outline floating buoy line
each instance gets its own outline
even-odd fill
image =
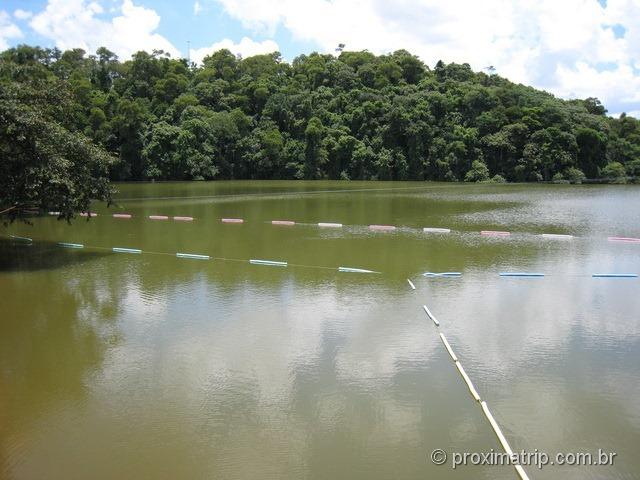
[[[556,276],[561,276],[601,278],[637,278],[640,276],[636,273],[621,273],[613,272],[611,273],[596,273],[590,274],[558,275]],[[547,274],[538,272],[499,272],[497,276],[505,278],[543,278],[548,276]],[[462,276],[462,272],[426,272],[421,275],[427,278],[458,278]]]
[[[70,242],[57,242],[58,247],[72,249],[86,249],[109,250],[114,253],[167,255],[183,259],[210,260],[248,262],[249,264],[266,266],[312,268],[328,270],[335,270],[344,273],[379,274],[383,272],[358,267],[340,266],[336,268],[318,265],[294,264],[280,260],[258,259],[230,259],[222,257],[214,257],[210,255],[198,253],[174,252],[154,252],[135,248],[119,246],[114,247],[94,246]],[[551,275],[561,277],[587,277],[597,279],[636,279],[640,277],[639,273],[629,272],[599,272],[590,274],[558,275]],[[522,279],[533,278],[544,278],[548,276],[544,273],[536,272],[499,272],[498,276],[502,278],[518,278]],[[464,273],[451,271],[441,272],[429,272],[421,273],[422,277],[429,279],[444,279],[449,278],[458,279],[462,277]],[[8,235],[12,241],[29,246],[33,244],[32,238],[15,235]],[[416,284],[408,277],[406,280],[412,290],[416,290]]]
[[[314,226],[322,228],[329,228],[340,229],[345,227],[358,228],[364,227],[373,232],[390,233],[400,231],[408,233],[415,232],[421,232],[427,234],[478,234],[482,237],[497,239],[509,239],[513,232],[496,230],[466,231],[458,231],[442,227],[424,227],[420,229],[413,227],[381,224],[359,225],[347,225],[342,223],[330,222],[303,223],[292,220],[275,219],[266,222],[274,226]],[[540,233],[514,232],[513,235],[530,235],[546,240],[570,241],[575,239],[586,238],[570,234],[548,233]],[[197,221],[196,217],[188,216],[172,216],[161,214],[141,216],[153,221],[161,221],[192,222]],[[615,243],[640,244],[640,238],[619,236],[607,236],[607,241]],[[114,213],[101,215],[118,219],[130,219],[139,217],[129,213]],[[241,218],[220,218],[219,222],[227,224],[244,224],[245,220]],[[99,217],[97,212],[81,212],[80,217]],[[49,216],[60,216],[62,212],[50,211]]]
[[[523,467],[518,462],[510,445],[497,422],[490,411],[486,401],[484,401],[463,367],[461,362],[443,332],[440,331],[440,323],[435,316],[426,305],[422,305],[426,314],[433,322],[444,347],[466,385],[469,392],[474,400],[481,408],[504,451],[510,458],[517,474],[521,480],[530,480]]]
[[[181,258],[195,259],[204,260],[209,260],[211,257],[207,255],[194,254],[184,253],[176,253],[176,257]]]
[[[143,254],[172,256],[182,259],[205,260],[245,262],[253,265],[279,267],[287,267],[310,268],[327,270],[331,270],[343,273],[374,274],[379,274],[380,272],[368,269],[343,266],[335,267],[330,267],[317,265],[295,264],[279,260],[257,259],[237,259],[221,257],[216,257],[204,254],[178,252],[174,253],[149,251],[136,248],[124,247],[107,247],[68,242],[57,242],[58,247],[70,249],[104,250],[122,254]],[[33,239],[14,235],[8,236],[12,241],[29,245],[33,245]]]

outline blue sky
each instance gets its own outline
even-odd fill
[[[178,2],[167,0],[1,0],[0,5],[0,50],[22,43],[61,48],[81,47],[91,52],[103,44],[125,59],[137,50],[163,49],[175,56],[189,56],[197,62],[212,51],[225,47],[243,56],[279,50],[287,61],[310,51],[333,52],[338,43],[346,43],[348,49],[386,53],[403,47],[418,55],[431,67],[437,60],[467,62],[478,71],[492,64],[500,74],[514,81],[546,89],[563,98],[581,98],[595,96],[601,99],[612,115],[624,111],[640,117],[640,2],[632,0],[398,0],[391,2],[384,0],[191,0]]]
[[[290,31],[284,28],[276,28],[274,32],[255,32],[243,27],[242,22],[226,13],[222,5],[213,1],[203,0],[188,2],[179,2],[168,0],[144,0],[132,2],[136,5],[143,6],[156,12],[161,20],[155,31],[171,42],[182,56],[187,56],[188,45],[193,49],[206,47],[228,38],[237,45],[245,36],[259,43],[269,40],[275,41],[284,58],[291,60],[301,53],[319,50],[320,46],[316,42],[294,39]],[[21,43],[45,46],[55,46],[57,42],[51,38],[40,34],[28,25],[33,17],[22,19],[12,15],[17,9],[34,14],[44,11],[50,1],[44,0],[23,1],[17,0],[5,0],[0,3],[0,11],[5,11],[22,32],[21,36],[6,39],[4,46],[14,46]],[[117,7],[123,2],[107,0],[95,2],[104,7],[106,11],[99,16],[107,20],[116,16],[118,12],[109,12],[109,7]],[[80,2],[87,5],[92,2]]]

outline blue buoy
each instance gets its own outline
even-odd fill
[[[639,274],[631,273],[594,273],[591,277],[598,278],[637,278]]]

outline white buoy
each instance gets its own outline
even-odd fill
[[[484,236],[495,236],[504,237],[509,236],[512,234],[510,232],[504,231],[497,231],[487,230],[485,231],[481,231],[480,234]]]
[[[561,234],[542,234],[541,236],[544,238],[550,239],[567,240],[573,239],[574,237],[573,235]]]
[[[84,248],[84,245],[82,244],[73,243],[63,242],[58,242],[58,245],[65,248],[70,248],[79,249]]]
[[[397,227],[390,225],[369,225],[369,229],[376,231],[395,231]]]
[[[244,222],[244,220],[240,218],[222,218],[221,221],[223,223],[234,223],[239,224]]]
[[[98,215],[97,213],[93,212],[83,212],[79,214],[81,215],[79,216],[84,217],[97,217]]]
[[[407,279],[407,281],[409,284],[412,290],[415,290],[416,288],[412,281],[409,279]]]
[[[193,221],[194,219],[193,217],[185,216],[174,216],[173,219],[175,221]]]
[[[273,220],[271,223],[274,225],[287,226],[291,226],[295,225],[295,221],[281,220]]]
[[[433,314],[430,312],[429,308],[425,305],[423,305],[423,308],[428,316],[429,316],[429,318],[433,319],[435,318]]]
[[[504,450],[509,456],[513,456],[513,452],[511,448],[503,434],[499,426],[492,415],[485,401],[481,401],[481,406],[494,431]]]
[[[192,259],[209,260],[211,256],[205,255],[196,254],[180,253],[176,253],[176,257],[181,258]]]
[[[114,218],[128,219],[132,218],[132,215],[130,214],[119,213],[115,213],[111,216]]]
[[[525,471],[521,465],[515,465],[515,469],[521,479],[522,480],[529,480],[529,478]]]
[[[252,264],[261,265],[276,266],[281,267],[287,267],[287,262],[275,261],[266,260],[250,259],[250,263]]]
[[[456,362],[459,360],[453,351],[449,343],[443,333],[440,333],[440,337],[453,361]]]
[[[423,308],[428,316],[434,323],[437,327],[438,326],[440,325],[439,321],[435,318],[426,305],[423,305]]]
[[[117,247],[113,247],[111,251],[118,253],[124,253],[141,254],[143,250],[138,249],[126,248]]]
[[[19,236],[14,235],[10,235],[10,239],[11,237],[14,241],[18,241],[30,243],[34,241],[31,239],[32,238]]]
[[[426,277],[459,277],[463,274],[460,272],[426,272],[422,274],[422,275]]]
[[[318,223],[319,228],[320,227],[327,228],[342,228],[343,226],[343,224],[339,223],[329,223],[322,222]]]
[[[58,211],[49,211],[48,214],[52,216],[58,216],[62,213]]]
[[[370,270],[357,268],[345,267],[339,267],[338,270],[339,272],[350,273],[377,273],[375,272]]]
[[[428,233],[450,233],[451,231],[450,229],[446,228],[424,227],[426,228],[423,228],[423,232]]]
[[[455,363],[458,370],[468,387],[471,394],[476,401],[480,402],[482,400],[481,399],[477,391],[459,361],[456,361]]]
[[[160,215],[150,215],[148,218],[152,220],[168,220],[169,218],[168,216]]]

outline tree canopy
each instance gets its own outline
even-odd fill
[[[0,62],[0,211],[5,222],[34,213],[50,210],[58,211],[61,218],[70,219],[76,212],[87,211],[92,200],[97,199],[110,201],[111,196],[108,174],[116,160],[89,138],[78,132],[73,116],[77,107],[77,92],[72,92],[65,81],[61,80],[38,62]],[[21,49],[16,55],[26,55],[25,49]],[[35,49],[30,57],[38,55]]]
[[[0,54],[0,80],[3,86],[2,114],[21,135],[3,125],[0,142],[5,161],[2,181],[24,191],[12,193],[16,200],[34,195],[11,180],[12,168],[36,168],[35,159],[49,166],[30,177],[30,188],[37,190],[51,176],[46,197],[52,199],[89,174],[100,176],[106,166],[111,180],[308,179],[361,179],[469,181],[581,181],[587,178],[622,181],[640,174],[640,121],[630,117],[610,118],[597,98],[563,100],[543,91],[511,82],[492,72],[474,72],[468,64],[436,64],[432,69],[404,49],[387,55],[344,51],[338,56],[315,53],[301,55],[288,64],[277,52],[242,59],[223,49],[206,57],[201,65],[190,64],[184,59],[173,59],[163,52],[138,52],[124,62],[104,47],[91,54],[79,49],[64,51],[19,45]],[[45,90],[69,93],[63,102],[50,98],[37,106],[30,93],[17,94],[22,88],[9,86],[44,81],[48,86],[32,86],[43,97]],[[90,182],[72,207],[84,205],[88,195],[105,195],[105,184]],[[120,159],[112,163],[101,149]],[[39,148],[37,156],[27,149]]]

